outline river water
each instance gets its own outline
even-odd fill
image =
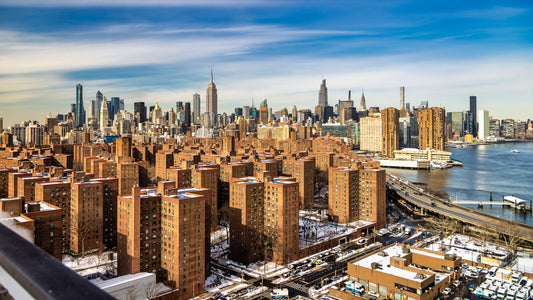
[[[506,144],[482,145],[473,147],[449,149],[445,150],[452,152],[452,159],[462,161],[465,166],[439,170],[418,170],[386,169],[390,173],[413,182],[427,183],[430,189],[446,192],[453,201],[460,200],[488,201],[492,192],[493,201],[501,201],[503,196],[513,195],[528,201],[533,200],[533,143],[510,143]],[[480,210],[486,213],[528,224],[533,225],[533,215],[529,212],[524,213],[496,205],[486,206]],[[478,209],[476,205],[464,205],[473,209]],[[521,153],[511,153],[513,149],[519,150]]]

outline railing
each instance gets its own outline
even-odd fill
[[[2,224],[0,224],[0,284],[6,288],[11,296],[16,299],[114,299],[114,298],[63,265],[53,257],[26,240]]]

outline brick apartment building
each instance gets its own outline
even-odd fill
[[[298,222],[299,196],[299,183],[293,178],[280,177],[276,178],[266,177],[260,179],[252,177],[246,177],[233,180],[230,187],[230,258],[243,263],[251,263],[261,259],[272,257],[273,261],[280,264],[285,264],[298,258],[299,244]]]
[[[385,192],[386,178],[386,171],[378,168],[363,168],[362,163],[354,163],[354,168],[338,167],[331,167],[328,174],[329,184],[329,198],[328,202],[329,214],[337,218],[338,222],[345,223],[353,222],[359,220],[367,221],[376,223],[376,229],[384,228],[386,225],[386,196]]]
[[[151,272],[156,274],[158,281],[167,281],[180,290],[179,299],[189,299],[204,292],[206,261],[206,203],[208,199],[205,193],[211,193],[205,189],[192,189],[178,190],[172,195],[163,195],[153,190],[142,190],[138,187],[134,187],[131,196],[118,196],[118,207],[119,211],[117,231],[118,249],[118,275],[131,274],[142,272]]]
[[[283,161],[282,175],[287,176],[294,177],[299,184],[300,202],[300,209],[309,209],[313,208],[315,188],[315,159],[312,157],[305,157],[297,159],[290,158]]]

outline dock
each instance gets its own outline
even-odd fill
[[[464,200],[460,200],[452,201],[452,203],[460,205],[477,205],[480,209],[487,205],[500,205],[503,207],[507,207],[512,208],[523,211],[532,211],[531,200],[529,204],[526,200],[525,200],[512,196],[504,196],[501,201],[482,201]]]

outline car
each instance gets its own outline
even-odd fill
[[[460,286],[461,282],[459,280],[455,280],[453,283],[453,284],[456,288]]]
[[[247,291],[250,292],[256,289],[256,287],[255,286],[251,286],[247,288]]]
[[[474,291],[476,288],[476,284],[470,284],[469,289],[470,291]]]
[[[218,299],[222,297],[222,293],[220,292],[218,292],[214,294],[213,297],[213,298]]]
[[[455,291],[457,288],[457,286],[452,284],[452,286],[451,284],[449,288],[453,291]]]
[[[367,242],[366,239],[362,238],[358,240],[357,243],[361,245],[365,244]]]
[[[453,291],[449,288],[445,288],[442,293],[442,294],[447,295],[448,295]]]
[[[375,291],[371,291],[367,294],[370,296],[378,298],[380,296],[379,293],[378,293]]]
[[[316,260],[315,263],[317,265],[321,265],[322,264],[322,260]]]
[[[287,272],[285,273],[283,273],[282,276],[284,278],[288,278],[290,274]]]

